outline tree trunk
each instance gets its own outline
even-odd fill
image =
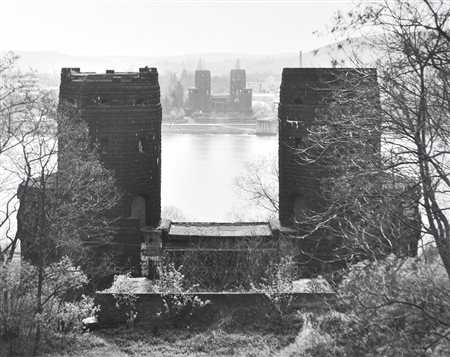
[[[36,301],[36,311],[35,316],[42,313],[42,296],[43,274],[43,266],[42,261],[41,261],[38,268],[38,281]],[[36,330],[34,338],[33,356],[37,356],[37,354],[40,342],[41,336],[41,332],[40,321],[37,321],[36,326]]]

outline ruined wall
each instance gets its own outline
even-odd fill
[[[192,299],[195,297],[204,302],[209,301],[203,308],[192,309],[192,314],[180,314],[176,317],[180,324],[192,323],[207,324],[223,319],[223,316],[240,315],[234,318],[247,322],[260,320],[262,316],[270,316],[275,311],[273,302],[266,293],[236,292],[206,292],[202,293],[183,293]],[[170,319],[160,312],[164,312],[165,301],[171,302],[176,297],[180,298],[181,294],[164,293],[137,293],[133,311],[137,313],[135,324],[143,326],[164,326],[171,323]],[[277,297],[282,301],[290,301],[285,312],[291,312],[300,310],[311,312],[321,312],[335,302],[335,295],[331,292],[321,292],[301,293],[297,292],[287,293],[278,293]],[[127,313],[131,312],[129,306],[116,307],[116,300],[112,293],[97,292],[95,296],[95,304],[100,307],[97,316],[99,324],[104,327],[121,325],[127,323]],[[190,303],[185,306],[189,309]]]
[[[320,181],[327,174],[326,168],[321,165],[306,164],[294,149],[302,147],[302,143],[308,132],[308,128],[313,122],[318,110],[324,107],[326,99],[331,97],[332,93],[340,84],[346,76],[360,76],[360,70],[350,68],[284,68],[282,75],[282,81],[280,89],[279,120],[279,189],[280,221],[283,226],[290,226],[293,222],[293,215],[298,214],[303,210],[319,210],[325,205],[321,193]],[[376,71],[369,69],[363,70],[372,74],[376,86]]]
[[[330,167],[319,160],[313,163],[307,162],[298,150],[304,147],[309,128],[313,125],[317,112],[325,107],[326,102],[343,82],[345,76],[357,75],[357,69],[295,68],[284,68],[282,75],[282,81],[280,89],[279,120],[279,219],[282,227],[295,227],[295,230],[283,229],[286,237],[286,251],[293,255],[303,272],[304,276],[313,276],[327,270],[328,266],[326,262],[331,262],[334,258],[333,251],[338,243],[329,230],[320,229],[309,235],[307,226],[298,225],[294,223],[304,221],[311,212],[320,212],[327,208],[320,181],[329,174]]]
[[[77,68],[63,68],[61,74],[60,97],[60,105],[76,108],[80,111],[81,118],[86,121],[89,129],[89,135],[93,142],[99,145],[100,158],[106,167],[114,172],[118,186],[123,194],[121,201],[113,211],[112,215],[122,218],[122,235],[118,238],[123,243],[137,244],[137,252],[140,248],[139,235],[135,232],[141,226],[158,226],[160,219],[161,183],[161,111],[158,75],[156,68],[140,68],[138,73],[116,73],[110,69],[105,74],[83,73]],[[135,234],[129,234],[131,220]]]

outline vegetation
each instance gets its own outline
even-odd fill
[[[369,175],[381,180],[388,175],[395,178],[400,178],[399,183],[413,188],[405,197],[417,205],[424,218],[420,222],[420,232],[433,239],[450,278],[450,234],[446,201],[449,186],[448,173],[449,119],[448,72],[450,49],[449,8],[447,2],[423,0],[417,3],[397,0],[368,5],[362,4],[347,15],[340,14],[336,19],[334,31],[348,35],[365,34],[369,28],[378,34],[367,38],[378,56],[376,63],[379,81],[380,104],[375,101],[363,103],[365,108],[357,107],[361,97],[357,95],[355,100],[345,96],[345,87],[342,93],[340,103],[346,99],[356,110],[355,114],[346,111],[344,105],[339,119],[345,119],[346,129],[340,130],[320,136],[326,140],[320,144],[325,149],[334,142],[350,142],[348,126],[356,124],[358,118],[380,117],[381,149],[381,160],[367,155],[367,150],[363,150],[365,135],[353,137],[352,142],[358,150],[339,153],[344,167],[339,173],[339,178],[350,187],[358,179],[364,183],[356,186],[367,191],[371,184],[363,177]],[[382,185],[371,196],[378,194],[384,198],[390,194],[381,191]],[[366,160],[366,166],[358,167],[361,160]],[[357,165],[348,165],[353,158]],[[325,118],[335,124],[330,117]]]
[[[179,356],[247,356],[251,357],[277,355],[285,347],[294,340],[299,327],[295,325],[289,332],[277,333],[272,326],[267,326],[263,329],[246,326],[237,327],[215,326],[207,326],[206,328],[192,329],[162,329],[155,331],[122,328],[110,329],[79,337],[67,344],[60,344],[56,342],[53,347],[56,352],[49,348],[44,356],[61,356],[88,357],[113,356],[118,357],[134,355],[139,356],[172,357]]]
[[[55,114],[49,97],[33,94],[21,75],[8,75],[0,94],[9,100],[2,102],[0,156],[18,151],[17,172],[23,174],[25,199],[35,212],[33,225],[34,266],[22,262],[20,269],[12,259],[18,240],[6,230],[9,243],[2,251],[3,264],[0,271],[1,296],[0,337],[7,353],[36,353],[43,342],[67,341],[69,335],[82,342],[75,346],[66,345],[68,355],[81,354],[230,355],[357,356],[447,356],[450,352],[450,230],[447,197],[450,188],[448,158],[450,143],[449,127],[450,9],[447,2],[422,0],[414,3],[388,0],[367,5],[363,3],[350,13],[337,15],[333,32],[351,36],[375,30],[377,35],[367,37],[377,55],[378,86],[372,86],[374,74],[362,69],[358,76],[345,77],[336,88],[326,110],[321,111],[298,153],[304,165],[323,165],[331,172],[323,181],[324,197],[330,204],[324,211],[316,212],[306,209],[299,224],[308,223],[311,234],[326,227],[337,238],[336,259],[347,263],[336,281],[336,303],[324,314],[292,314],[285,320],[263,315],[252,327],[246,314],[231,314],[202,326],[184,325],[182,333],[175,326],[165,329],[119,329],[81,337],[76,335],[76,319],[93,312],[92,302],[78,294],[87,277],[67,258],[61,256],[58,249],[67,250],[74,261],[80,257],[77,252],[85,236],[107,239],[112,222],[99,220],[103,211],[114,199],[113,181],[98,163],[95,152],[84,142],[85,128],[77,125],[74,145],[67,152],[67,170],[81,182],[47,181],[56,165],[51,159],[57,146],[45,119]],[[158,291],[181,293],[198,285],[202,288],[251,289],[273,293],[291,285],[290,272],[273,257],[222,254],[214,256],[197,254],[173,259],[181,265],[160,265],[159,278],[152,288]],[[278,209],[278,202],[255,166],[250,179],[243,178],[238,184],[274,214]],[[167,302],[166,316],[183,314],[184,308],[193,302],[182,298]],[[134,291],[124,284],[117,295],[119,304],[133,305]],[[0,73],[3,77],[13,69],[15,57],[9,56],[1,61]],[[6,228],[14,209],[11,198],[0,222]],[[425,241],[419,256],[413,258],[418,237]],[[179,107],[180,85],[172,91]],[[131,309],[130,328],[136,316]],[[90,220],[80,212],[88,212]]]
[[[449,326],[450,317],[448,313],[450,301],[450,290],[448,286],[446,271],[434,249],[419,258],[400,259],[390,255],[384,261],[373,262],[365,261],[352,266],[338,288],[337,303],[327,314],[313,319],[310,326],[311,334],[295,355],[300,356],[397,356],[401,355],[416,356],[447,356],[450,352]]]
[[[333,31],[350,36],[377,33],[366,38],[377,55],[378,89],[364,82],[368,72],[362,68],[359,77],[348,76],[336,90],[327,109],[318,115],[305,144],[299,151],[306,165],[322,163],[330,168],[331,173],[324,181],[326,188],[324,194],[331,206],[324,212],[309,212],[305,220],[330,229],[341,239],[343,258],[350,264],[348,271],[341,272],[343,279],[337,287],[337,304],[327,315],[311,320],[308,343],[299,346],[295,356],[399,356],[443,356],[449,353],[450,317],[447,312],[449,303],[450,245],[447,198],[449,186],[448,176],[449,116],[448,78],[450,29],[449,25],[450,9],[447,2],[423,0],[415,3],[398,0],[366,4],[362,3],[352,12],[337,15]],[[411,247],[417,240],[418,236],[425,242],[418,258],[412,258],[415,252]],[[379,95],[380,101],[374,100]]]
[[[424,0],[417,2],[396,0],[368,4],[363,2],[348,14],[337,14],[332,32],[348,37],[348,43],[355,36],[364,36],[377,58],[374,66],[377,70],[378,87],[373,85],[373,72],[367,71],[356,55],[352,54],[353,63],[361,69],[359,73],[341,78],[324,110],[320,111],[298,153],[300,164],[318,166],[330,173],[323,180],[323,198],[330,204],[322,212],[306,209],[298,223],[309,226],[309,236],[326,227],[340,243],[334,247],[335,259],[344,261],[349,268],[340,271],[336,279],[337,305],[325,316],[310,316],[296,342],[288,349],[294,356],[399,356],[448,356],[450,317],[447,313],[449,303],[450,245],[448,214],[449,166],[449,117],[448,76],[450,47],[449,2]],[[254,186],[242,185],[252,190],[254,198],[277,202],[266,195],[270,191],[261,179]],[[412,258],[419,238],[423,244],[419,249],[419,258]]]
[[[23,75],[15,70],[14,65],[17,58],[12,54],[7,54],[0,62],[1,87],[0,130],[2,174],[6,172],[2,195],[6,203],[5,209],[0,212],[0,227],[6,227],[5,234],[0,238],[8,242],[0,252],[0,260],[3,261],[0,273],[1,287],[1,307],[0,340],[9,348],[5,353],[37,354],[41,344],[56,333],[79,329],[79,322],[75,324],[73,320],[92,310],[92,301],[81,300],[79,289],[87,283],[86,273],[91,282],[111,272],[110,260],[107,254],[102,255],[92,249],[108,242],[114,231],[114,219],[108,217],[107,211],[115,206],[119,197],[112,174],[101,165],[95,145],[90,144],[86,124],[82,123],[75,108],[57,107],[56,99],[30,83],[33,74]],[[18,264],[13,259],[20,240],[22,244],[22,250],[25,260]],[[11,228],[16,215],[19,223],[16,235]],[[18,210],[17,198],[21,198]]]
[[[80,322],[84,317],[92,316],[95,312],[93,299],[81,294],[81,289],[87,282],[87,277],[80,269],[72,264],[68,258],[64,258],[59,261],[45,266],[43,270],[26,262],[8,262],[0,265],[0,346],[0,356],[25,355],[37,354],[39,346],[49,344],[54,338],[63,341],[70,340],[74,334],[80,333]]]

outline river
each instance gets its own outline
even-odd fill
[[[175,207],[184,215],[183,220],[214,222],[236,221],[238,217],[256,221],[265,215],[265,211],[250,202],[236,187],[235,181],[237,177],[246,174],[248,163],[264,158],[277,157],[278,140],[276,136],[269,137],[249,135],[213,134],[163,134],[162,141],[162,207],[166,206]],[[9,197],[16,192],[19,180],[11,175],[6,169],[7,163],[3,161],[0,165],[0,183],[2,187],[0,194],[0,210],[4,208]],[[14,234],[16,224],[14,215],[10,226],[0,228],[0,238],[4,235],[7,229],[11,228],[10,234]]]
[[[235,179],[247,173],[247,163],[265,158],[276,157],[278,148],[278,137],[271,136],[211,134],[165,134],[162,139],[162,206],[173,206],[181,210],[186,219],[191,221],[220,222],[232,221],[236,220],[236,214],[249,209],[248,198],[236,189]],[[260,210],[256,207],[250,207],[256,218]]]

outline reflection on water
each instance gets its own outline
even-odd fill
[[[266,137],[260,137],[252,135],[228,135],[173,134],[163,135],[162,144],[162,206],[175,206],[181,210],[188,220],[217,222],[230,221],[233,211],[246,204],[245,199],[235,189],[235,178],[246,173],[246,163],[264,157],[276,155],[278,140],[276,136]]]

